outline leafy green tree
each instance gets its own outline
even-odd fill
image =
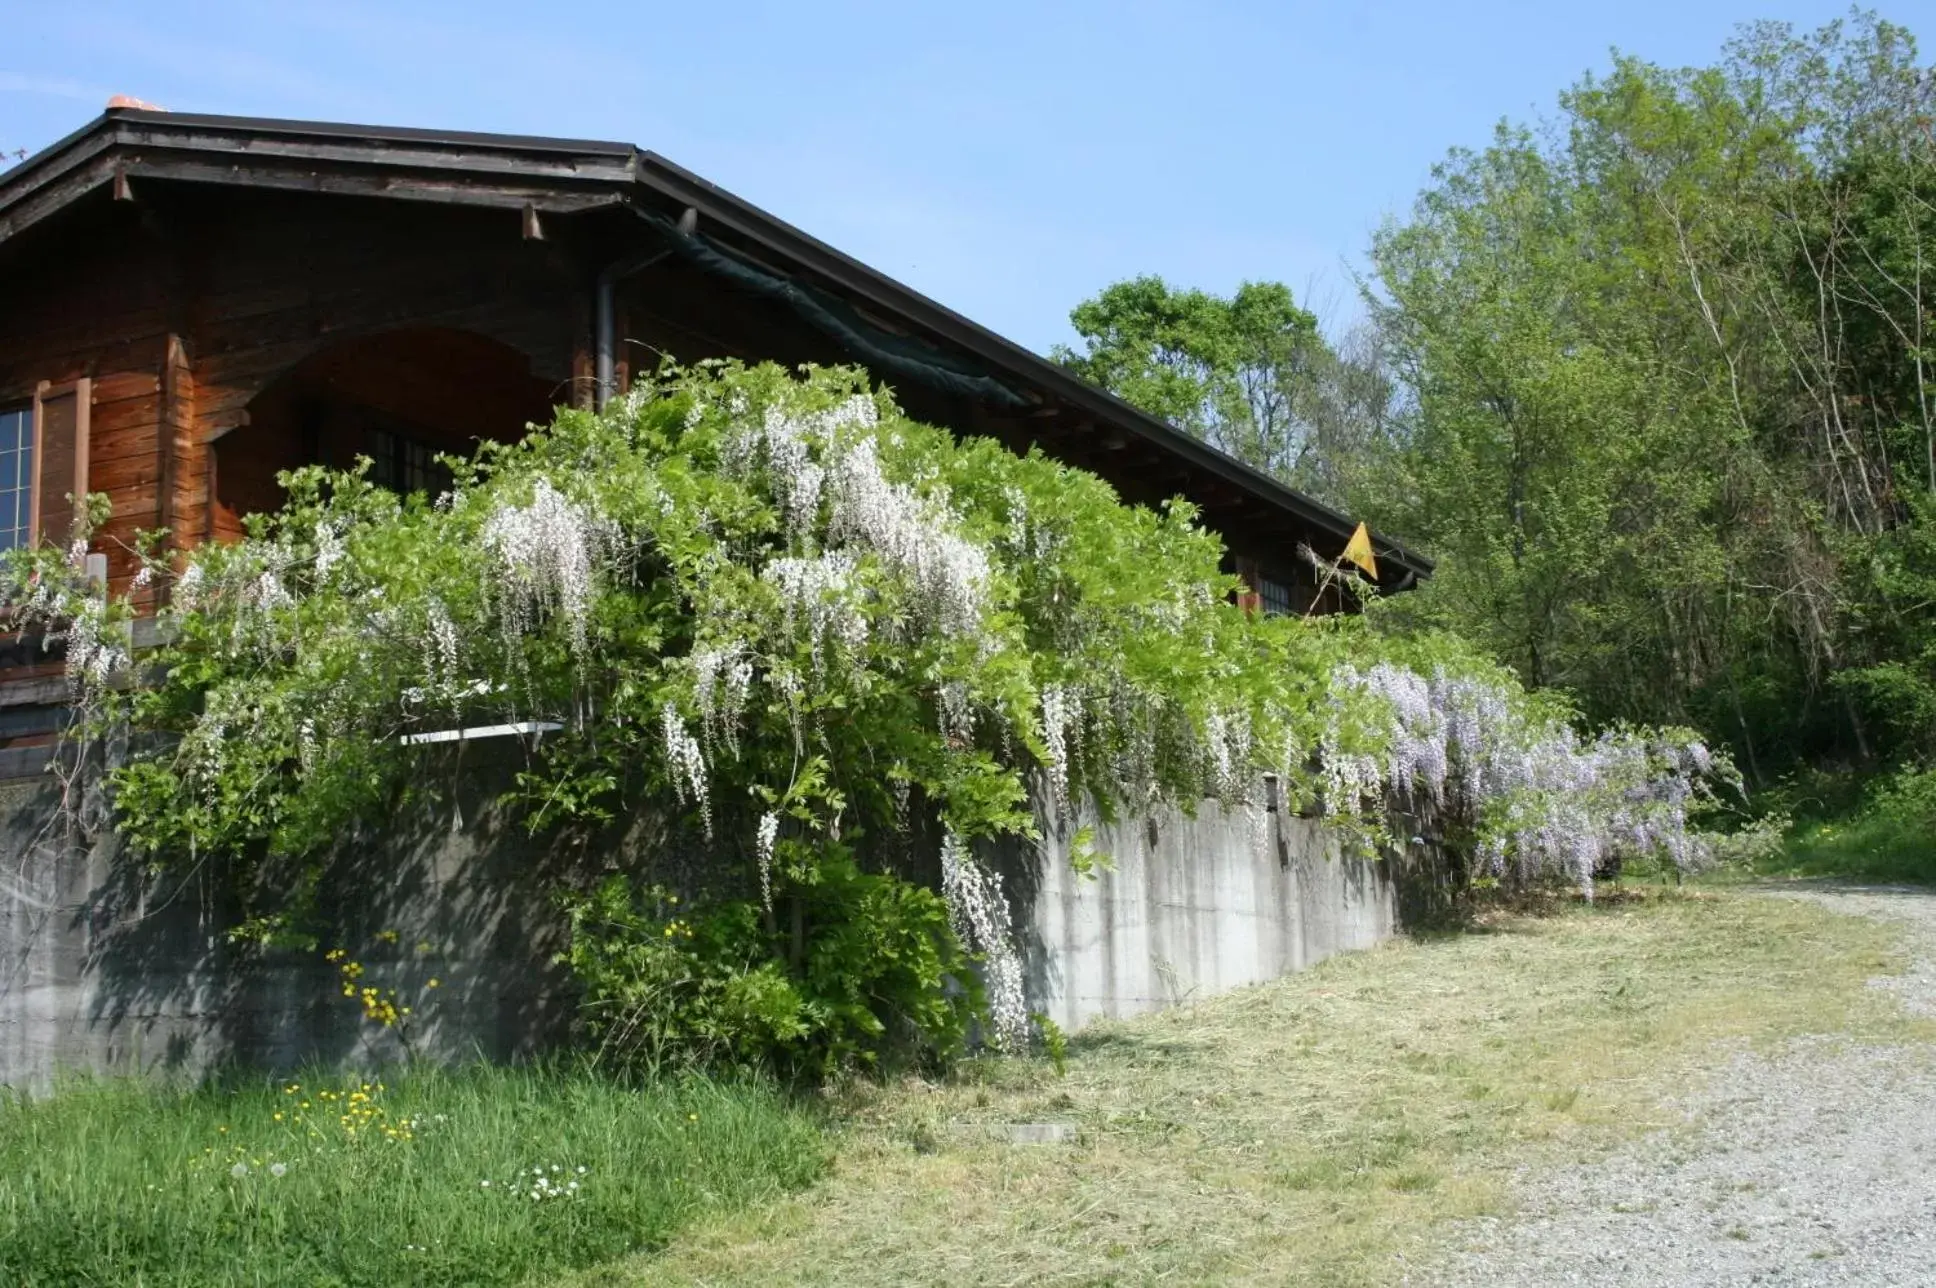
[[[1327,469],[1326,432],[1342,428],[1337,411],[1355,397],[1383,410],[1377,389],[1351,384],[1346,366],[1320,336],[1315,316],[1296,305],[1289,287],[1273,282],[1246,282],[1230,297],[1170,286],[1159,277],[1145,276],[1114,284],[1072,311],[1070,320],[1085,344],[1081,352],[1058,346],[1054,357],[1079,375],[1266,472],[1291,480],[1336,487]]]
[[[1936,752],[1936,732],[1899,718],[1924,706],[1923,638],[1934,623],[1913,590],[1927,510],[1907,499],[1936,485],[1929,318],[1936,207],[1936,82],[1902,29],[1861,14],[1807,36],[1775,23],[1745,28],[1714,67],[1669,70],[1623,56],[1561,97],[1561,118],[1542,130],[1503,127],[1489,149],[1451,154],[1410,213],[1374,238],[1371,308],[1404,391],[1390,447],[1398,466],[1366,481],[1365,508],[1441,556],[1438,578],[1398,616],[1457,625],[1535,683],[1567,686],[1595,716],[1695,720],[1734,741],[1751,771],[1766,777],[1797,761]]]

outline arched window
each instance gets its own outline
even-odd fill
[[[239,537],[245,514],[273,509],[283,500],[276,472],[311,463],[348,469],[359,456],[371,459],[370,480],[403,493],[422,491],[433,498],[450,485],[438,455],[469,456],[480,439],[508,442],[521,438],[529,422],[548,423],[556,389],[531,374],[529,358],[513,347],[477,333],[450,328],[413,327],[342,338],[314,352],[263,388],[248,404],[248,423],[214,440],[211,464],[213,477],[208,537]]]

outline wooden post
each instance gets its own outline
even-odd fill
[[[36,389],[33,409],[36,475],[30,505],[31,529],[35,538],[64,546],[69,539],[76,516],[85,513],[88,476],[92,380],[83,376],[71,384],[56,387],[43,380]]]
[[[631,368],[630,349],[626,342],[629,331],[629,311],[626,307],[621,296],[616,308],[615,331],[616,340],[614,359],[614,395],[621,395],[631,388]]]
[[[164,551],[181,548],[183,534],[178,529],[180,513],[176,493],[180,484],[182,455],[191,426],[191,370],[180,335],[172,332],[166,336],[160,372],[160,404],[156,440],[156,475],[157,481],[156,526],[166,531],[159,548]],[[167,601],[167,586],[161,585],[154,592],[154,606],[159,607]]]
[[[175,490],[178,474],[178,438],[185,427],[185,386],[188,376],[185,351],[180,335],[170,333],[166,338],[160,377],[161,406],[159,432],[157,438],[157,470],[158,488],[156,525],[170,530],[169,544],[173,544],[178,536],[172,532],[176,522]]]

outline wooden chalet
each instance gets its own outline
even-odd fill
[[[557,404],[595,405],[660,356],[865,364],[915,417],[1024,450],[1031,445],[1101,475],[1132,503],[1184,496],[1197,503],[1268,610],[1309,610],[1314,583],[1297,547],[1337,557],[1355,525],[1345,517],[1077,378],[654,154],[627,144],[193,115],[113,107],[82,129],[0,174],[0,546],[67,539],[70,494],[107,493],[114,515],[94,541],[113,589],[125,589],[136,567],[125,545],[139,529],[165,528],[179,545],[236,538],[244,515],[279,504],[278,470],[371,456],[377,480],[402,489],[434,485],[438,452],[465,451],[476,437],[515,438]],[[32,659],[16,650],[0,702],[0,735],[36,736],[27,708],[54,701],[21,676]],[[1375,543],[1384,590],[1402,589],[1430,573],[1430,562],[1381,537]]]

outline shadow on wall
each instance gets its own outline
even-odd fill
[[[62,831],[58,792],[50,779],[0,783],[0,852],[21,855],[0,879],[0,1085],[43,1085],[62,1071],[200,1073],[229,1064],[285,1071],[316,1063],[367,1067],[412,1053],[438,1060],[515,1060],[565,1040],[575,1011],[569,973],[554,960],[567,948],[568,923],[554,896],[560,884],[580,889],[617,870],[691,896],[752,893],[720,886],[747,865],[719,862],[717,849],[653,811],[636,811],[621,827],[579,840],[532,836],[497,800],[524,761],[516,742],[425,749],[417,801],[346,836],[327,859],[313,947],[263,947],[228,936],[246,915],[236,866],[179,860],[154,873],[105,829],[90,845],[72,842]],[[939,885],[939,834],[917,809],[908,833],[876,840],[873,862]],[[358,981],[413,1009],[402,1033],[369,1021],[327,952],[339,946],[364,969]],[[248,878],[266,888],[294,889],[296,869],[271,863]]]
[[[42,1083],[63,1070],[178,1071],[192,1075],[229,1062],[285,1070],[314,1062],[368,1065],[404,1054],[398,1034],[368,1021],[325,951],[340,946],[365,968],[359,983],[396,991],[398,1005],[412,1007],[405,1031],[415,1052],[439,1058],[511,1059],[532,1054],[560,1038],[570,1017],[568,978],[551,959],[564,948],[565,923],[549,893],[552,879],[586,865],[587,848],[531,838],[495,804],[509,759],[499,747],[486,756],[441,749],[425,768],[432,777],[447,775],[446,800],[405,809],[382,826],[350,833],[328,859],[315,948],[262,948],[229,940],[243,913],[235,868],[212,862],[178,864],[154,875],[108,833],[86,846],[63,837],[56,790],[50,781],[0,785],[0,848],[21,856],[0,879],[0,1084]],[[654,844],[644,822],[610,843],[616,849]],[[294,873],[268,865],[255,879],[288,885]]]

